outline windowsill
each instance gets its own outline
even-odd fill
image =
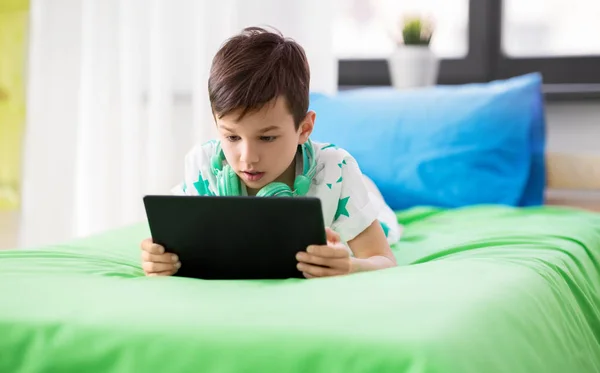
[[[548,101],[571,101],[594,100],[600,100],[600,84],[544,84],[543,89],[545,96]]]

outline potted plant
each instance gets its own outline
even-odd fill
[[[430,48],[430,44],[433,34],[433,24],[430,20],[416,16],[406,16],[401,24],[401,34],[394,38],[397,46],[388,61],[392,83],[394,87],[401,89],[428,86],[434,85],[437,80],[439,60]]]

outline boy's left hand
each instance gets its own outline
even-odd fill
[[[312,245],[307,247],[307,252],[299,252],[296,257],[299,262],[297,266],[298,270],[302,271],[306,278],[321,277],[344,275],[348,274],[352,272],[352,261],[348,250],[341,241],[339,235],[329,228],[326,227],[327,245]]]

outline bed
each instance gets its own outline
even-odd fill
[[[573,190],[600,191],[599,156],[544,153],[545,203],[527,206],[498,203],[483,203],[449,207],[422,204],[396,209],[398,221],[404,225],[404,237],[393,249],[399,264],[397,268],[342,277],[308,280],[252,281],[205,281],[173,277],[145,277],[140,266],[139,242],[150,234],[145,222],[52,246],[0,251],[0,372],[222,372],[390,372],[433,373],[600,372],[600,212],[600,200],[562,197],[552,193]]]
[[[0,372],[253,372],[600,372],[600,214],[579,208],[550,205],[526,208],[492,205],[482,205],[455,209],[417,207],[397,212],[398,219],[405,227],[404,239],[393,249],[401,265],[394,269],[345,277],[313,280],[211,282],[181,278],[147,278],[140,269],[138,243],[149,234],[145,223],[59,245],[0,252]],[[557,164],[555,171],[574,169]]]

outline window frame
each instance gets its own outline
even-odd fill
[[[508,78],[532,72],[541,72],[544,82],[544,92],[549,99],[563,100],[600,99],[600,56],[512,57],[506,56],[502,50],[502,0],[470,0],[468,20],[468,53],[464,58],[454,59],[441,59],[437,84],[460,84],[482,82]],[[341,89],[365,86],[390,86],[391,82],[387,59],[340,59],[338,66],[338,84]]]

